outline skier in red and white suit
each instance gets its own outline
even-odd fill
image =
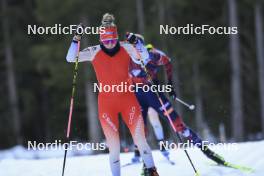
[[[113,176],[120,176],[120,145],[119,132],[118,113],[121,113],[124,121],[128,127],[135,143],[138,147],[138,148],[146,166],[146,173],[150,176],[158,176],[152,156],[151,150],[146,141],[144,131],[144,125],[139,104],[133,92],[128,91],[126,92],[105,92],[99,92],[98,99],[99,118],[109,149],[111,171]],[[89,47],[80,52],[79,57],[79,62],[91,61],[97,76],[98,83],[103,85],[118,85],[122,83],[129,83],[129,74],[128,72],[130,63],[134,59],[140,59],[145,53],[140,54],[130,43],[123,43],[118,41],[117,27],[114,23],[114,17],[109,14],[104,14],[102,22],[102,26],[105,27],[105,33],[100,35],[100,45]],[[76,35],[73,40],[70,47],[66,58],[68,62],[74,62],[77,54],[77,42],[81,37],[80,35]]]

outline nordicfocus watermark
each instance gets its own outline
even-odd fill
[[[173,88],[172,85],[154,85],[156,84],[150,85],[141,83],[131,84],[130,84],[126,82],[122,82],[119,84],[110,85],[99,83],[94,83],[93,90],[95,92],[115,93],[128,92],[139,92],[140,90],[144,92],[150,92],[148,91],[157,92],[162,92],[167,93],[171,92]]]
[[[238,144],[236,143],[212,143],[208,141],[202,141],[202,143],[193,144],[192,141],[188,141],[184,143],[171,143],[168,141],[163,141],[159,142],[159,148],[160,150],[164,149],[169,150],[174,150],[182,148],[199,148],[203,150],[204,150],[209,147],[210,148],[218,149],[216,148],[218,148],[222,150],[230,150],[234,151],[238,150]]]
[[[78,26],[79,25],[74,25],[64,26],[61,24],[55,24],[52,26],[40,26],[33,24],[35,25],[28,25],[27,28],[27,34],[30,35],[46,35],[50,34],[55,35],[70,35],[74,34]],[[105,27],[99,27],[88,26],[78,29],[82,31],[79,32],[90,35],[91,34],[101,34],[105,33]]]
[[[50,143],[38,143],[35,141],[28,141],[27,148],[27,150],[37,150],[41,151],[46,150],[66,150],[64,149],[71,150],[79,150],[98,151],[103,151],[107,149],[106,143],[82,143],[75,141],[71,141],[68,143],[62,143],[62,141],[60,140],[55,140],[54,142]]]
[[[215,35],[231,35],[238,34],[238,27],[234,27],[218,26],[204,25],[197,26],[193,24],[188,24],[185,26],[174,26],[164,25],[160,25],[159,32],[160,30],[160,34],[167,34],[178,35],[182,34],[187,35],[202,35],[206,34]]]

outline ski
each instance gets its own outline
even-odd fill
[[[232,168],[237,169],[243,172],[252,173],[255,171],[253,168],[243,166],[235,164],[229,163],[230,162],[225,162],[224,166]]]
[[[248,167],[247,167],[240,165],[234,164],[227,162],[223,163],[225,164],[210,163],[211,166],[215,166],[226,167],[238,170],[245,173],[252,173],[256,171],[252,168]]]
[[[133,165],[136,165],[142,163],[141,161],[139,162],[129,162],[121,166],[121,167],[125,167]]]
[[[174,165],[175,165],[175,162],[170,159],[169,155],[167,155],[167,156],[162,154],[165,159],[169,164]]]
[[[125,164],[124,164],[120,167],[128,167],[126,166],[136,165],[142,163],[141,161],[139,162],[129,162]],[[165,159],[167,163],[171,165],[175,165],[175,162],[170,159],[171,158],[167,157],[164,156]]]
[[[207,146],[204,150],[202,150],[205,155],[210,159],[216,162],[211,164],[211,165],[227,167],[239,170],[243,172],[251,173],[254,172],[254,169],[247,167],[239,165],[233,164],[229,162],[225,161],[225,159],[223,157],[209,149]]]
[[[169,157],[165,157],[167,162],[172,165],[175,165],[175,162],[170,159]]]

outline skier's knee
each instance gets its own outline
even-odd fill
[[[173,124],[177,132],[181,132],[179,133],[183,132],[186,127],[186,126],[182,120],[180,116],[178,116],[173,122]]]

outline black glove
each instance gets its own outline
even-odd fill
[[[168,80],[168,84],[166,84],[171,86],[171,90],[172,91],[168,92],[169,96],[173,98],[173,99],[177,97],[175,90],[174,92],[174,87],[172,81],[173,80]]]
[[[129,43],[134,44],[136,43],[137,39],[136,35],[133,33],[127,32],[126,35],[126,39]]]
[[[77,27],[75,33],[74,34],[73,41],[77,42],[80,41],[84,32],[84,27],[81,22]]]

